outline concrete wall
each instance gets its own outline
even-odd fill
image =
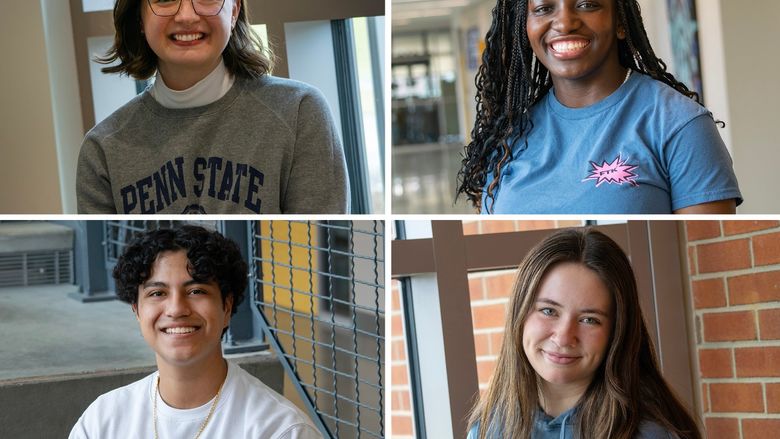
[[[153,372],[155,368],[137,369],[90,374],[48,377],[37,379],[28,379],[0,383],[0,437],[20,439],[61,438],[67,437],[71,429],[83,412],[98,396],[111,390],[134,382]],[[231,360],[236,363],[279,393],[281,393],[284,373],[281,365],[275,356],[267,354]]]
[[[0,213],[60,213],[62,209],[51,95],[48,65],[41,5],[40,1],[5,1],[0,4],[0,51],[3,55],[3,60],[0,64],[0,153],[4,168],[0,174]]]

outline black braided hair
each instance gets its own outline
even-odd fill
[[[483,192],[487,184],[488,211],[492,211],[494,196],[504,166],[512,160],[511,140],[520,137],[534,126],[528,116],[528,110],[543,97],[553,85],[548,69],[534,56],[526,31],[528,0],[498,0],[492,12],[492,22],[485,38],[486,45],[475,81],[477,90],[476,101],[477,114],[471,142],[465,146],[461,169],[458,174],[458,185],[456,199],[463,193],[476,209],[481,207]],[[668,72],[666,63],[655,55],[646,32],[637,0],[615,0],[619,23],[625,28],[626,40],[619,40],[619,58],[622,66],[645,74],[670,86],[680,93],[702,105],[698,95]],[[528,147],[527,140],[520,151]]]

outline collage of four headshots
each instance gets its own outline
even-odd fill
[[[0,3],[0,48],[9,61],[0,65],[0,238],[0,438],[521,439],[768,439],[780,432],[780,211],[776,101],[780,102],[777,1],[685,0],[37,0]]]

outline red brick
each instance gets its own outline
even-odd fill
[[[480,306],[476,306],[472,307],[472,313],[474,329],[503,328],[505,316],[505,304],[494,304],[496,305]]]
[[[391,335],[395,337],[403,336],[404,330],[403,321],[401,315],[393,315],[391,318],[391,326],[392,324]]]
[[[759,331],[761,340],[776,340],[780,339],[780,308],[775,309],[761,310],[759,312]]]
[[[393,396],[392,401],[392,411],[409,411],[411,406],[410,399],[410,394],[408,390],[393,390],[392,392]]]
[[[514,272],[501,272],[500,274],[496,274],[492,276],[485,276],[485,287],[486,297],[490,299],[503,298],[509,298],[512,294],[512,289],[514,278]]]
[[[725,235],[728,236],[739,234],[747,233],[774,228],[780,226],[780,222],[776,221],[764,221],[732,220],[723,222],[723,230]]]
[[[486,356],[491,355],[490,342],[490,334],[475,334],[474,337],[475,348],[476,356]]]
[[[491,342],[492,350],[491,354],[497,356],[500,352],[503,341],[504,331],[496,333],[491,333]]]
[[[558,228],[554,220],[524,220],[519,222],[518,226],[518,230],[522,231],[541,230],[545,230],[554,229]]]
[[[495,371],[496,361],[492,360],[488,360],[484,361],[477,361],[478,381],[479,384],[487,384]]]
[[[516,231],[516,229],[514,221],[506,220],[482,220],[481,229],[482,227],[482,234],[487,234],[507,232],[511,232]]]
[[[761,384],[755,383],[712,383],[710,386],[711,412],[764,412],[763,396]]]
[[[392,365],[391,367],[392,379],[392,383],[395,387],[395,385],[404,385],[408,384],[408,371],[406,365]]]
[[[780,383],[766,383],[766,392],[767,412],[772,413],[780,413]]]
[[[696,247],[692,246],[688,248],[688,256],[689,274],[692,275],[696,275],[698,271],[697,270],[696,262],[695,257],[695,248]]]
[[[395,340],[391,342],[392,347],[391,356],[392,354],[391,361],[406,361],[406,346],[404,340]]]
[[[474,277],[470,276],[468,280],[469,286],[470,301],[482,300],[485,298],[484,289],[484,280],[482,276]]]
[[[702,406],[702,412],[704,413],[708,413],[709,411],[709,403],[708,386],[705,382],[701,384]]]
[[[393,436],[414,436],[413,425],[411,416],[403,415],[392,415],[392,426]]]
[[[757,347],[755,348],[740,348],[735,350],[736,373],[738,377],[780,377],[780,347]]]
[[[702,274],[748,268],[751,268],[751,260],[749,250],[749,239],[742,239],[729,241],[698,245],[697,250],[698,272]]]
[[[709,313],[703,315],[704,336],[704,340],[708,342],[721,341],[752,340],[756,340],[756,331],[753,311],[743,311],[741,312]]]
[[[707,439],[740,439],[739,426],[739,421],[735,418],[706,418],[705,422],[706,434]]]
[[[463,234],[466,235],[475,235],[479,234],[479,226],[480,222],[478,221],[463,221]]]
[[[705,239],[715,238],[720,236],[720,224],[718,221],[704,220],[694,220],[690,221],[686,221],[687,240],[690,242]]]
[[[742,419],[742,425],[743,439],[765,439],[777,437],[777,432],[780,431],[780,419]]]
[[[726,297],[723,278],[716,278],[712,279],[693,281],[692,284],[694,306],[696,309],[720,307],[727,306]]]
[[[560,228],[579,227],[583,226],[583,221],[579,220],[558,220],[556,223],[556,228]]]
[[[732,358],[730,349],[703,349],[699,351],[699,364],[702,378],[729,378],[733,376],[732,367]]]
[[[400,295],[398,291],[394,288],[392,288],[391,297],[391,311],[399,311],[401,308]]]
[[[772,271],[732,277],[727,280],[729,293],[729,301],[730,305],[748,304],[765,302],[780,301],[780,271]]]
[[[772,233],[768,234],[760,235],[752,237],[753,245],[753,250],[755,265],[760,266],[775,264],[780,263],[780,233]]]

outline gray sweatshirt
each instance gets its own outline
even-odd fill
[[[318,90],[300,82],[267,76],[253,80],[237,78],[232,88],[219,100],[201,107],[171,110],[162,106],[147,91],[136,97],[88,132],[81,147],[77,171],[78,213],[112,214],[194,213],[211,214],[348,213],[349,189],[343,150],[326,101]]]

